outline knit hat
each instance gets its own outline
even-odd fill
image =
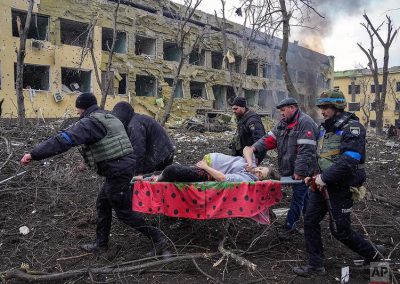
[[[246,108],[246,99],[243,97],[236,97],[233,102],[232,105],[236,105],[237,106]]]
[[[85,109],[85,110],[94,105],[97,105],[97,100],[95,96],[91,93],[82,93],[77,97],[75,105],[77,107],[75,108]]]

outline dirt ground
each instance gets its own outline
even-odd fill
[[[293,276],[292,267],[305,263],[307,258],[302,235],[296,235],[288,242],[279,241],[276,228],[283,222],[279,218],[269,226],[260,225],[249,219],[230,219],[229,234],[224,247],[241,256],[256,265],[255,272],[231,259],[222,258],[217,248],[224,236],[225,220],[201,221],[184,220],[176,227],[177,220],[161,216],[145,216],[152,225],[159,226],[174,244],[178,256],[166,261],[151,258],[144,259],[145,253],[151,249],[151,244],[146,238],[114,219],[109,252],[100,255],[88,254],[79,249],[79,245],[93,241],[96,221],[95,200],[102,181],[93,171],[80,172],[75,169],[80,160],[80,154],[76,149],[44,161],[36,162],[27,167],[20,166],[19,161],[25,151],[29,151],[33,145],[54,133],[60,128],[60,124],[32,125],[23,131],[9,122],[1,121],[0,128],[0,280],[10,283],[25,282],[20,278],[9,278],[13,269],[22,267],[31,274],[41,275],[45,273],[53,274],[70,271],[71,277],[64,279],[52,278],[51,283],[251,283],[340,283],[340,267],[350,266],[350,283],[368,283],[369,274],[355,266],[353,260],[360,258],[331,237],[326,220],[322,225],[325,248],[327,275],[322,277],[304,278]],[[368,139],[367,186],[370,196],[354,206],[353,217],[354,228],[376,243],[386,245],[385,256],[389,258],[394,275],[400,279],[400,156],[400,148],[393,143],[386,145],[388,141],[371,135]],[[170,130],[177,147],[176,163],[192,164],[209,152],[220,152],[229,153],[227,146],[231,133],[201,133],[178,130]],[[286,197],[274,207],[287,207],[290,202],[290,189],[285,189]],[[24,225],[30,231],[25,235],[20,232]],[[273,153],[267,160],[273,164],[276,160]],[[3,181],[19,173],[24,173],[5,182]]]

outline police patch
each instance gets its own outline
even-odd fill
[[[360,135],[360,127],[350,127],[350,132],[354,135],[356,136]]]
[[[249,127],[251,131],[255,131],[255,124],[250,124]]]

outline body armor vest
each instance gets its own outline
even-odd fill
[[[96,168],[96,164],[100,162],[116,159],[124,156],[133,152],[133,148],[127,135],[123,125],[117,118],[110,114],[99,112],[95,112],[89,115],[98,120],[106,129],[107,134],[104,138],[97,142],[90,145],[84,145],[82,149],[82,154],[84,158],[87,165],[91,168]]]
[[[340,156],[340,150],[342,131],[338,130],[332,132],[326,133],[326,130],[322,128],[320,131],[320,137],[318,143],[317,151],[318,163],[319,167],[322,172],[332,165]]]

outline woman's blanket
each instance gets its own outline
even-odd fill
[[[274,181],[240,182],[209,182],[187,183],[153,182],[140,180],[133,183],[133,195],[132,202],[134,211],[150,214],[163,214],[168,216],[195,219],[210,219],[240,217],[252,218],[261,223],[269,223],[268,213],[270,207],[278,202],[282,199],[282,194],[280,182]]]

